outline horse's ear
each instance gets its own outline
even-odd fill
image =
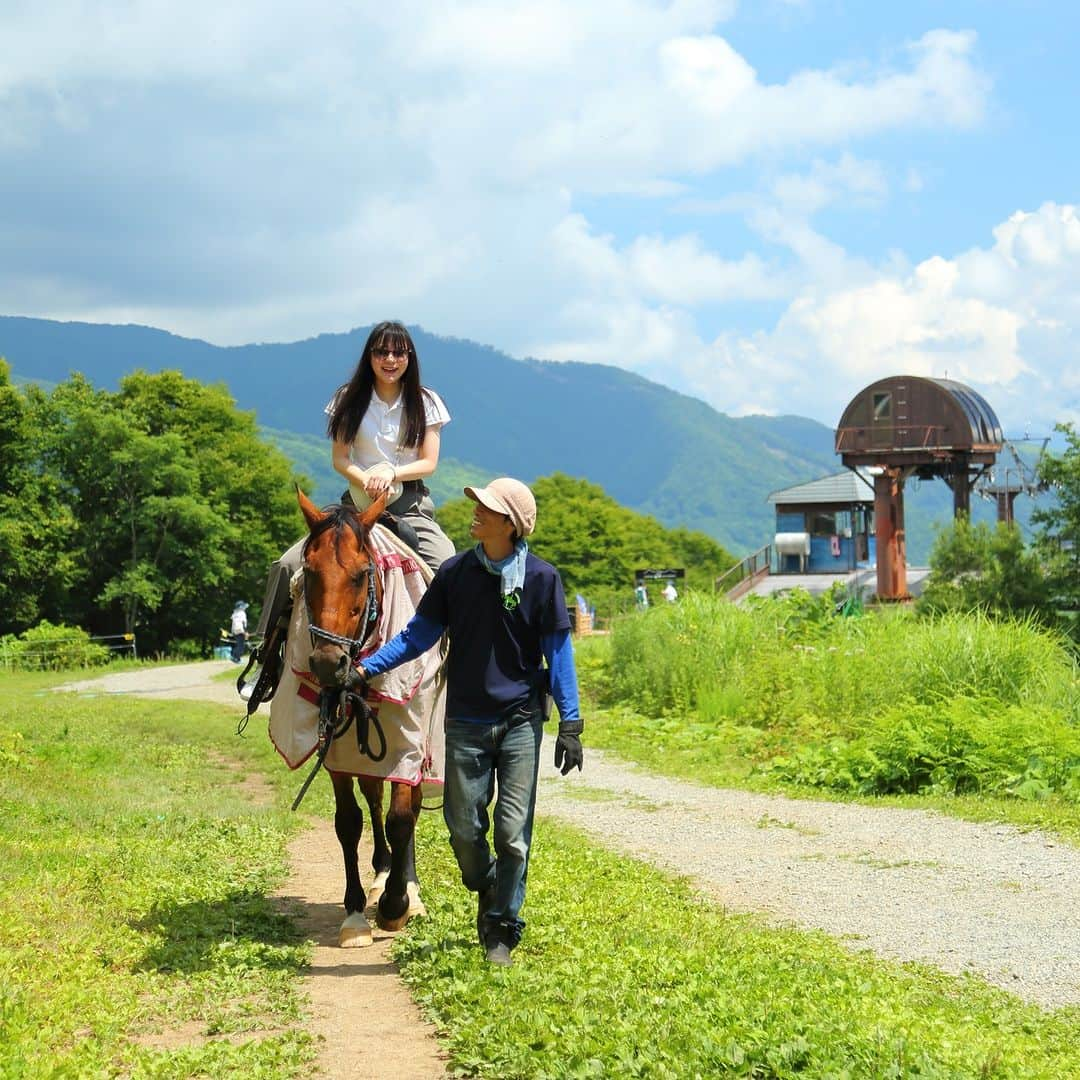
[[[309,531],[314,529],[324,516],[321,511],[317,508],[299,487],[297,487],[297,496],[300,508],[307,523]]]
[[[388,491],[384,491],[381,495],[372,502],[360,515],[360,521],[368,530],[375,524],[385,511],[388,497]]]

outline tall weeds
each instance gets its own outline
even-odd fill
[[[919,617],[907,610],[887,610],[854,617],[837,616],[829,599],[813,599],[804,593],[740,607],[701,593],[620,621],[613,627],[609,668],[604,681],[606,699],[653,718],[682,716],[682,722],[707,729],[733,725],[758,729],[759,767],[789,768],[791,778],[827,786],[882,790],[919,790],[935,785],[958,791],[1013,784],[1035,797],[1043,780],[1055,791],[1080,783],[1080,701],[1077,664],[1067,641],[1030,620],[996,621],[978,613]],[[856,759],[831,771],[823,766],[857,745]]]

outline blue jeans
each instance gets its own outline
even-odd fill
[[[488,896],[489,902],[483,926],[484,937],[497,930],[512,949],[519,941],[526,922],[518,916],[524,901],[533,823],[543,720],[538,708],[490,723],[447,718],[446,725],[446,781],[444,793],[444,818],[465,887]],[[498,783],[494,812],[494,858],[488,845],[489,809]]]

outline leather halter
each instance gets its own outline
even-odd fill
[[[318,749],[313,767],[301,787],[291,807],[294,811],[298,808],[315,776],[323,765],[332,743],[354,725],[359,753],[378,763],[385,757],[387,750],[386,738],[376,713],[368,707],[362,693],[346,687],[321,689],[319,701]],[[351,666],[355,664],[361,650],[377,624],[379,611],[376,584],[375,560],[370,551],[367,569],[367,604],[355,638],[339,635],[316,625],[312,618],[306,579],[309,571],[305,565],[305,606],[313,649],[323,640],[347,649]],[[370,737],[371,731],[379,738],[379,750],[373,748]]]
[[[312,617],[309,597],[305,581],[305,605],[309,626],[309,631],[313,648],[317,647],[320,641],[336,644],[342,647],[348,652],[351,663],[355,663],[364,645],[376,626],[378,619],[378,599],[376,591],[376,575],[374,558],[370,558],[366,569],[367,581],[367,604],[356,636],[352,637],[343,636],[327,630],[315,624]],[[305,565],[305,580],[309,571]]]

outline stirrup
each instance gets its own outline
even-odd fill
[[[255,712],[260,704],[272,699],[278,686],[284,665],[284,643],[287,630],[287,626],[279,622],[270,635],[252,654],[242,674],[238,677],[236,685],[238,694],[243,698],[248,682],[247,677],[252,668],[259,664],[250,694],[246,699],[247,712],[249,716]]]

